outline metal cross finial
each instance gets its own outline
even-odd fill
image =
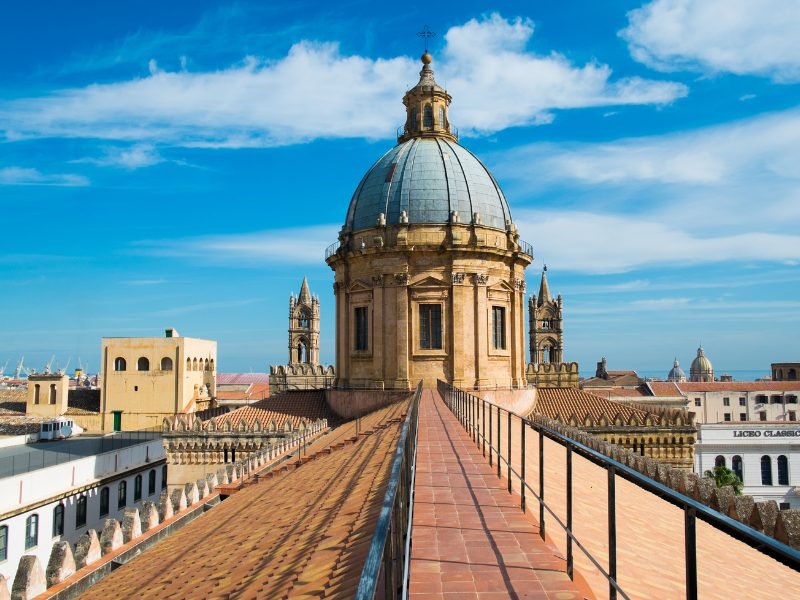
[[[428,40],[436,35],[436,33],[431,31],[427,25],[425,25],[422,31],[416,33],[416,35],[424,39],[425,51],[426,53],[428,50]]]

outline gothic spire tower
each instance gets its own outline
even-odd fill
[[[298,297],[291,293],[289,307],[289,365],[306,364],[315,365],[319,364],[319,336],[320,326],[319,299],[311,294],[306,277],[304,277]]]
[[[547,276],[547,269],[545,265],[542,272],[538,296],[534,294],[529,300],[529,320],[530,352],[531,360],[534,364],[563,363],[563,302],[560,294],[555,300],[551,298]]]

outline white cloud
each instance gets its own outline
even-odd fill
[[[294,45],[286,56],[274,61],[248,56],[242,63],[210,72],[164,71],[151,60],[148,76],[131,80],[55,91],[48,95],[0,103],[0,133],[7,141],[36,137],[77,137],[201,147],[246,147],[298,143],[317,138],[358,137],[389,138],[404,118],[398,102],[405,89],[414,83],[419,62],[405,57],[382,59],[342,55],[337,44],[302,41]],[[541,56],[525,49],[533,34],[533,24],[522,19],[510,20],[495,15],[452,28],[445,34],[446,44],[437,74],[457,98],[453,115],[462,131],[487,133],[515,125],[549,122],[555,109],[634,104],[664,104],[687,94],[683,84],[630,78],[612,81],[610,66],[594,63],[577,67],[557,52]]]
[[[797,42],[800,29],[800,3],[796,0],[656,0],[628,13],[629,25],[619,33],[628,43],[631,54],[635,60],[662,71],[688,70],[713,73],[730,72],[735,74],[767,76],[778,82],[792,82],[800,80],[800,46]]]
[[[586,184],[645,183],[716,185],[756,173],[778,180],[783,179],[796,181],[800,176],[800,109],[757,116],[746,120],[668,135],[625,139],[608,143],[563,145],[535,144],[513,150],[505,155],[513,161],[523,161],[530,165],[535,180],[575,180]]]
[[[34,168],[12,167],[0,168],[0,185],[37,186],[74,187],[88,186],[90,183],[86,177],[74,174],[46,174]]]
[[[291,228],[250,233],[208,236],[203,236],[178,240],[149,240],[138,242],[135,246],[137,252],[145,254],[181,258],[201,258],[208,262],[231,264],[241,266],[259,266],[265,264],[305,264],[322,265],[325,249],[336,241],[340,225],[316,225],[301,228]]]
[[[79,163],[89,163],[101,166],[121,167],[130,170],[156,165],[166,161],[152,144],[141,143],[126,147],[107,147],[103,149],[104,155],[99,158],[88,158],[78,159],[70,162]]]
[[[721,231],[699,234],[687,233],[679,221],[673,224],[641,217],[601,214],[578,211],[530,211],[517,211],[516,223],[524,236],[533,233],[534,254],[539,249],[546,253],[546,262],[557,266],[559,270],[589,273],[621,273],[639,268],[663,265],[686,266],[727,261],[783,261],[800,259],[800,235],[758,232],[732,233]]]

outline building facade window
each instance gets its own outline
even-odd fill
[[[35,384],[34,391],[34,404],[39,404],[40,402],[40,384]]]
[[[771,458],[767,455],[761,456],[761,475],[762,485],[773,485]]]
[[[141,500],[142,494],[142,487],[143,479],[141,474],[137,474],[134,480],[134,502]]]
[[[731,421],[731,413],[724,413],[724,421],[728,422]]]
[[[735,455],[732,459],[732,469],[741,482],[743,480],[743,476],[742,459],[740,455]]]
[[[38,523],[39,519],[38,514],[32,514],[27,518],[26,523],[25,546],[25,551],[38,545]]]
[[[110,491],[107,486],[101,489],[100,494],[100,503],[99,516],[102,517],[108,514],[109,510],[110,502],[109,503]]]
[[[49,404],[53,405],[56,404],[56,400],[57,392],[55,383],[50,385],[49,396]]]
[[[145,357],[140,357],[137,361],[137,370],[140,371],[149,371],[150,367],[149,361],[150,360]]]
[[[167,486],[167,466],[165,465],[163,466],[162,467],[162,477],[161,488],[166,490]]]
[[[87,496],[81,495],[76,502],[76,528],[86,525],[87,519]]]
[[[778,481],[778,485],[789,485],[789,479],[788,458],[784,455],[780,455],[777,459]]]
[[[156,491],[156,473],[155,469],[150,469],[148,476],[148,495],[153,495]]]
[[[746,406],[746,398],[744,397],[739,397],[739,405],[742,406]]]
[[[505,307],[493,306],[492,309],[493,345],[495,349],[506,349],[506,338]]]
[[[765,421],[767,420],[767,416],[765,412],[760,412],[759,415],[759,420],[761,421]]]
[[[355,351],[368,351],[368,307],[355,307]]]
[[[54,507],[53,513],[53,517],[52,536],[55,537],[63,535],[64,531],[64,505],[60,503]]]
[[[173,369],[173,360],[169,357],[163,357],[161,360],[161,370],[164,371],[172,371]]]
[[[715,468],[718,467],[725,467],[726,465],[726,460],[724,456],[720,455],[717,455],[715,459]]]
[[[701,406],[701,398],[695,398],[694,401],[695,406],[697,407]]]
[[[746,413],[740,413],[739,416],[740,417],[739,420],[741,421],[745,421],[747,420],[747,416]]]
[[[125,359],[121,357],[117,357],[114,361],[114,370],[119,372],[124,371],[126,371],[126,367],[127,367]]]
[[[796,411],[788,411],[788,420],[791,421],[795,421],[797,420]]]
[[[0,526],[0,561],[3,561],[7,559],[8,549],[8,526],[2,525],[4,526]]]
[[[121,481],[118,486],[118,509],[124,508],[127,503],[127,485],[126,481]]]
[[[420,347],[423,349],[442,349],[442,308],[441,304],[419,304],[420,316]]]

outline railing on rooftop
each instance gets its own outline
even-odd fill
[[[569,577],[574,578],[574,547],[578,547],[608,582],[609,599],[630,598],[619,584],[617,565],[617,537],[616,476],[620,477],[659,497],[682,510],[684,514],[685,586],[687,599],[694,600],[698,598],[697,567],[697,518],[800,573],[800,552],[647,477],[633,469],[546,426],[511,412],[499,406],[439,380],[437,389],[448,406],[485,455],[488,447],[489,465],[496,463],[498,479],[503,475],[501,462],[505,465],[509,493],[512,493],[512,476],[518,479],[521,499],[521,510],[526,511],[527,493],[531,494],[539,507],[539,522],[540,536],[545,540],[547,515],[559,525],[566,537],[566,564]],[[599,561],[576,536],[573,527],[573,454],[585,458],[607,472],[607,520],[608,536],[607,545],[608,569],[603,568]],[[563,446],[566,452],[565,476],[566,482],[566,519],[562,520],[545,500],[545,437]],[[534,490],[530,481],[526,480],[526,431],[538,437],[538,490]],[[512,456],[513,418],[519,420],[519,464],[514,468]],[[507,440],[504,457],[501,439],[501,421],[506,421]]]
[[[337,241],[327,247],[325,253],[325,258],[326,260],[337,253],[341,245],[341,241]]]
[[[24,454],[20,454],[0,459],[0,478],[12,476],[29,472],[88,457],[111,452],[138,444],[162,438],[162,433],[160,427],[137,431],[118,432],[98,438],[93,436],[80,436],[61,441],[42,441],[25,445],[31,449]],[[65,447],[67,451],[57,451],[52,448],[55,444]],[[69,450],[72,445],[74,451]]]
[[[519,240],[520,251],[525,254],[533,258],[534,254],[533,253],[533,246],[527,242],[523,241],[524,240]]]
[[[388,599],[407,598],[410,563],[410,549],[413,512],[419,405],[422,387],[421,381],[418,385],[402,427],[391,469],[391,474],[376,527],[363,569],[355,597],[359,600],[371,600],[377,597]],[[382,582],[384,590],[378,590]]]

